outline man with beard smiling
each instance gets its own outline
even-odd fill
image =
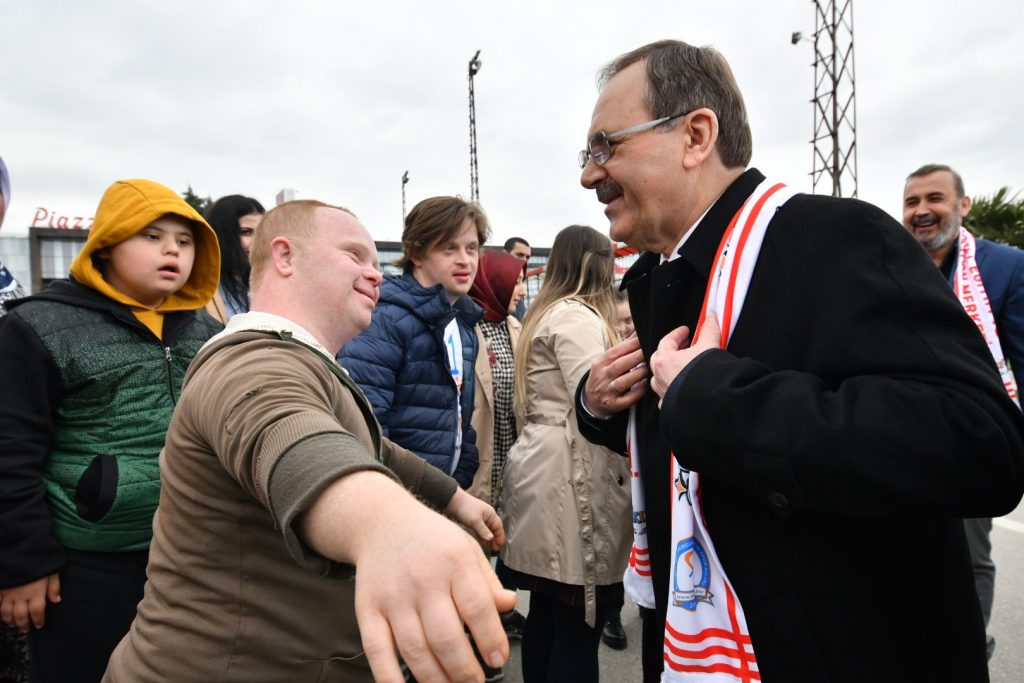
[[[662,40],[621,56],[605,67],[581,162],[583,183],[606,207],[611,236],[644,252],[623,278],[637,333],[600,356],[578,387],[576,412],[584,437],[631,456],[635,540],[625,584],[633,599],[644,606],[644,681],[988,681],[983,628],[961,518],[1002,514],[1015,508],[1024,490],[1024,421],[985,354],[982,338],[911,236],[881,209],[855,200],[799,194],[747,167],[753,148],[743,99],[729,66],[718,51]]]
[[[928,164],[908,175],[904,191],[903,210],[904,225],[925,248],[983,334],[1003,379],[1008,393],[1019,402],[1018,390],[1024,377],[1024,251],[977,238],[961,226],[971,207],[961,176],[948,165]],[[991,518],[967,518],[965,525],[978,594],[986,627],[990,618],[994,596],[995,566],[991,557]],[[994,637],[987,635],[987,654],[990,659],[995,647]]]

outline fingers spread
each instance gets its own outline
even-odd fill
[[[28,605],[29,616],[34,626],[38,629],[43,627],[45,622],[46,598],[45,594],[39,594],[31,599]]]
[[[405,683],[398,662],[394,642],[391,631],[386,619],[377,612],[365,613],[359,612],[358,619],[362,643],[375,681],[386,683]]]
[[[13,606],[13,620],[16,627],[25,632],[30,630],[29,606],[27,600],[17,600]]]
[[[443,680],[462,681],[477,680],[482,673],[459,614],[451,601],[439,602],[424,606],[422,615],[424,620],[423,625],[430,651],[440,667]],[[417,680],[426,681],[424,677],[416,672]],[[457,588],[457,584],[453,588],[453,598]]]
[[[54,573],[48,578],[47,585],[47,597],[51,603],[57,603],[61,602],[61,595],[60,597],[61,587],[60,578],[58,573]]]

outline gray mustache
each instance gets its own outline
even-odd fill
[[[911,219],[911,225],[914,227],[919,227],[938,222],[938,218],[933,213],[921,216],[916,216]]]
[[[623,190],[616,182],[610,179],[606,179],[600,183],[596,188],[597,199],[603,203],[610,202],[616,198],[623,195]]]

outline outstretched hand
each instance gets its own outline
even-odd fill
[[[481,549],[471,537],[453,523],[414,502],[427,514],[400,516],[395,527],[381,525],[380,538],[356,563],[356,612],[364,646],[375,680],[399,683],[403,680],[395,655],[396,648],[420,683],[481,680],[481,671],[466,635],[467,628],[489,666],[500,667],[508,657],[509,645],[498,614],[515,608],[515,593],[503,589]]]
[[[706,350],[720,348],[721,340],[721,331],[716,315],[710,312],[707,316],[699,333],[696,344],[690,345],[690,329],[686,326],[681,326],[663,337],[651,359],[652,389],[663,399],[673,381],[695,358]]]
[[[384,683],[405,683],[398,661],[399,654],[420,683],[482,680],[483,674],[472,648],[467,630],[489,666],[500,667],[508,657],[510,647],[498,614],[515,608],[515,593],[503,589],[478,543],[455,523],[422,504],[395,482],[377,472],[356,472],[336,481],[322,493],[300,523],[304,540],[322,556],[356,565],[355,608],[364,649],[375,680]],[[496,540],[505,538],[499,524],[483,509],[457,495],[453,513],[466,519],[478,533],[483,529]]]

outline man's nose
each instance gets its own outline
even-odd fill
[[[587,189],[594,189],[598,184],[602,180],[608,175],[603,166],[598,165],[591,155],[586,164],[582,170],[580,181],[582,186]]]

